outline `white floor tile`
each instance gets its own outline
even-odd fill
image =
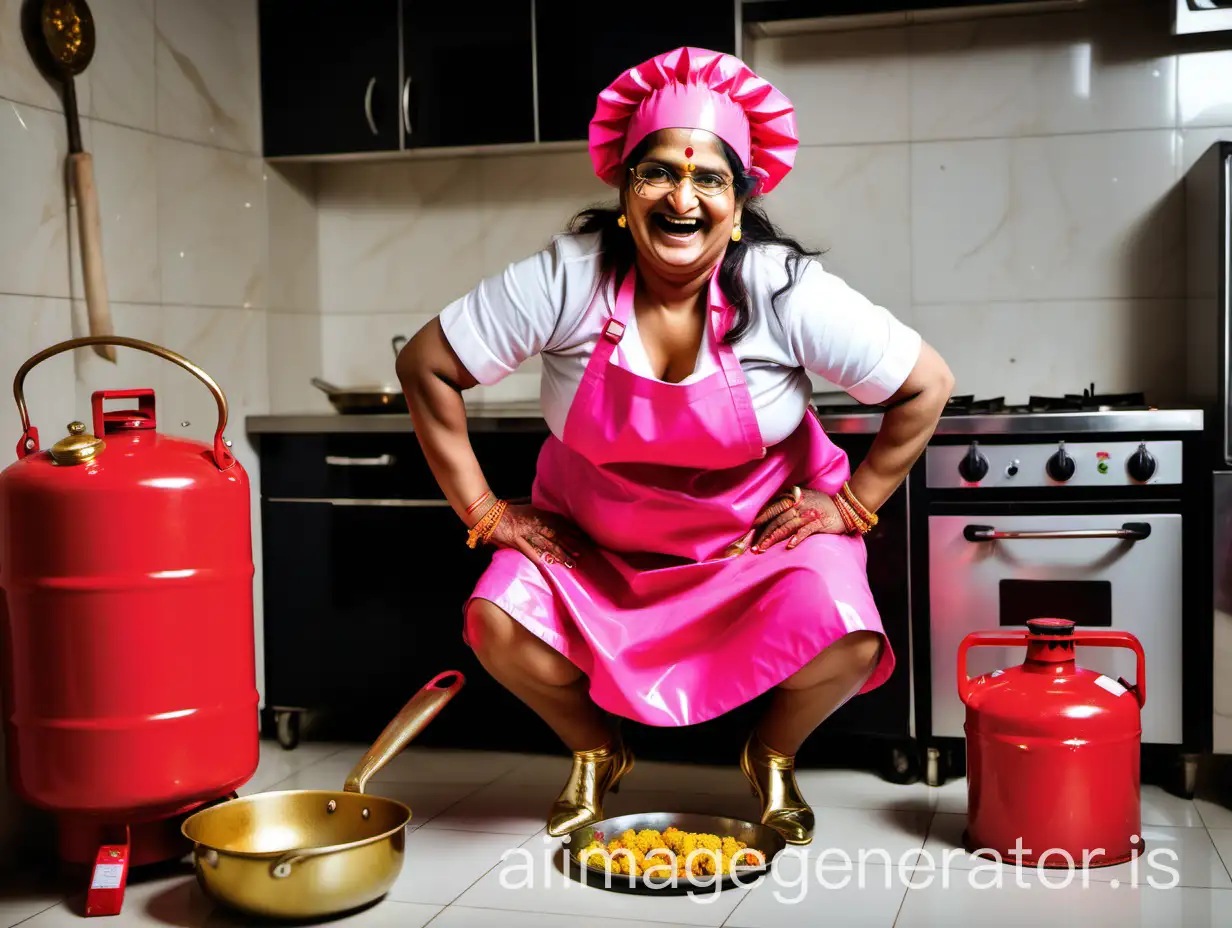
[[[967,812],[968,792],[968,786],[965,776],[950,780],[938,787],[930,789],[931,804],[936,812],[953,813],[963,813]]]
[[[907,855],[923,847],[932,813],[909,810],[866,810],[820,807],[814,807],[816,827],[813,843],[807,847],[815,861],[823,852],[829,851],[831,861],[838,855],[843,855],[858,863],[861,859],[870,864],[895,865]]]
[[[505,856],[519,846],[519,838],[510,835],[421,829],[407,836],[405,861],[400,875],[389,895],[393,900],[446,906],[493,868],[500,864]]]
[[[664,923],[678,925],[721,926],[749,890],[739,888],[728,890],[700,889],[695,894],[674,896],[639,894],[587,885],[573,879],[562,870],[563,862],[559,859],[562,843],[541,832],[524,842],[521,855],[513,856],[489,872],[456,901],[459,906],[589,918],[619,919],[634,923]]]
[[[777,857],[770,874],[758,885],[753,887],[724,924],[724,928],[808,928],[822,924],[887,928],[893,924],[907,891],[907,883],[900,879],[898,868],[872,864],[861,867],[857,860],[846,861],[836,855],[822,857],[790,849]]]
[[[60,899],[16,898],[8,899],[0,897],[0,925],[4,928],[11,928],[56,905]]]
[[[564,781],[553,784],[517,783],[504,778],[494,783],[478,788],[428,822],[424,827],[428,829],[445,829],[514,835],[524,839],[543,829],[552,803],[559,793]]]
[[[801,770],[796,773],[797,782],[806,800],[815,806],[840,807],[863,809],[900,809],[928,811],[931,805],[930,787],[923,783],[906,785],[894,784],[871,772],[854,770]]]
[[[370,783],[397,782],[407,783],[428,782],[445,782],[481,785],[497,779],[524,759],[521,755],[498,752],[464,751],[412,747],[407,748],[371,777]],[[311,767],[315,773],[335,779],[341,785],[363,757],[367,748],[352,746]]]
[[[67,889],[50,877],[37,873],[15,872],[4,872],[0,877],[0,928],[9,928],[61,902]]]
[[[274,741],[263,740],[260,744],[258,768],[251,780],[237,791],[241,796],[249,795],[272,788],[274,784],[297,772],[305,770],[332,757],[351,746],[337,743],[306,743],[288,752]]]
[[[1232,872],[1232,851],[1232,829],[1210,829],[1208,833],[1226,867]]]
[[[1232,810],[1220,803],[1207,799],[1195,799],[1194,803],[1200,814],[1204,825],[1210,829],[1232,829]]]
[[[575,916],[467,907],[459,905],[453,905],[443,910],[432,923],[432,928],[577,928],[577,920]],[[669,921],[652,921],[601,917],[592,917],[586,920],[597,928],[638,928],[644,926],[655,928],[677,924]]]
[[[1232,890],[1136,887],[1097,882],[1085,886],[1077,875],[1064,887],[1060,875],[1050,877],[1055,888],[1049,888],[1033,873],[1023,873],[1020,884],[1013,870],[968,872],[951,872],[948,886],[937,873],[929,886],[908,890],[895,928],[931,928],[938,925],[983,925],[1064,928],[1124,928],[1128,926],[1232,926]],[[923,884],[923,874],[916,878]]]
[[[1148,785],[1141,786],[1141,803],[1142,821],[1144,825],[1179,827],[1203,827],[1203,822],[1194,801],[1175,796],[1157,785]]]
[[[215,912],[215,904],[203,895],[191,873],[191,867],[185,866],[173,875],[145,878],[139,875],[129,877],[121,914],[104,919],[108,926],[180,926],[184,928],[203,928]],[[85,892],[75,892],[61,903],[22,923],[22,928],[65,928],[89,924],[84,915]]]
[[[1179,879],[1179,885],[1190,887],[1232,889],[1232,880],[1206,830],[1201,828],[1174,828],[1159,826],[1143,826],[1145,856],[1137,861],[1109,867],[1089,869],[1090,882],[1146,885],[1149,877],[1165,884]],[[990,862],[967,854],[962,848],[962,833],[967,821],[965,815],[938,813],[934,818],[925,847],[929,860],[938,868],[946,867],[958,871],[984,867]],[[1006,869],[1013,872],[1012,860]]]
[[[748,791],[719,793],[665,789],[638,789],[627,788],[605,798],[603,806],[603,816],[609,818],[631,814],[642,814],[655,812],[711,814],[757,822],[760,817],[760,806]]]

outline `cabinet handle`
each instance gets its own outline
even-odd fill
[[[409,136],[412,132],[409,114],[409,95],[411,83],[411,79],[408,75],[404,83],[401,102],[402,114],[405,132]]]
[[[394,457],[389,454],[383,454],[377,457],[355,457],[333,456],[327,455],[325,461],[327,465],[340,466],[391,466],[394,462]]]
[[[400,508],[451,508],[449,501],[441,499],[416,499],[378,498],[374,499],[352,498],[312,498],[290,497],[270,497],[267,502],[327,505],[338,507],[377,507]]]
[[[378,129],[375,123],[372,110],[372,101],[376,80],[375,75],[370,80],[367,86],[365,97],[365,113],[371,131],[373,135],[378,135]]]

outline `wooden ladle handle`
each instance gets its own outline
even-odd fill
[[[92,157],[88,152],[69,154],[70,171],[77,204],[80,239],[82,271],[90,335],[114,335],[110,311],[101,240],[101,221],[93,168]],[[113,363],[116,359],[115,347],[106,344],[94,345],[96,352]]]

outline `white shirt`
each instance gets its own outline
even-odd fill
[[[812,260],[799,264],[795,286],[771,306],[772,295],[787,283],[786,249],[779,246],[754,246],[747,251],[742,270],[751,312],[749,328],[733,348],[745,375],[764,443],[769,447],[789,437],[806,413],[812,390],[806,370],[843,389],[861,403],[879,404],[897,391],[913,368],[920,351],[921,337],[884,308],[876,305]],[[596,234],[556,236],[549,247],[482,281],[475,289],[447,306],[439,316],[445,337],[471,375],[483,386],[497,383],[533,355],[542,356],[541,407],[548,426],[561,439],[568,411],[603,326],[614,308],[615,292],[609,281],[593,310],[590,304],[602,282],[600,236]],[[611,361],[647,378],[653,376],[637,330],[635,314],[631,313],[628,326]],[[696,381],[719,369],[717,350],[708,331],[694,372],[683,383]]]

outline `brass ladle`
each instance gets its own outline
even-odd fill
[[[95,24],[86,0],[25,0],[22,12],[23,37],[34,62],[48,78],[62,85],[65,114],[68,126],[69,170],[77,203],[83,279],[90,335],[113,335],[101,243],[101,223],[91,155],[83,150],[74,77],[82,73],[91,61],[95,50]],[[95,351],[107,360],[116,361],[115,347],[108,345],[95,345]]]

